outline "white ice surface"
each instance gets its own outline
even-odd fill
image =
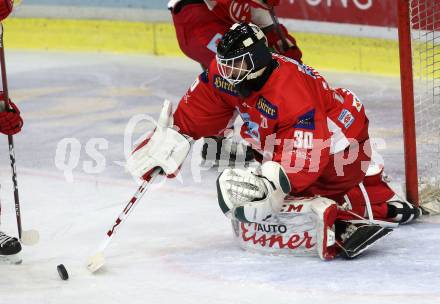
[[[123,135],[125,127],[132,114],[147,113],[157,117],[163,98],[170,98],[175,104],[199,72],[199,66],[186,60],[160,57],[84,54],[7,52],[11,96],[21,108],[25,121],[24,131],[15,137],[18,174],[24,229],[39,229],[42,240],[36,247],[24,247],[22,265],[0,265],[0,303],[63,303],[279,303],[440,303],[440,218],[425,218],[412,225],[399,228],[361,258],[352,261],[336,260],[325,263],[316,258],[264,256],[241,251],[233,241],[230,226],[217,205],[215,189],[216,171],[201,171],[199,180],[195,180],[188,165],[183,168],[183,184],[173,180],[152,188],[121,229],[106,252],[107,264],[103,270],[93,275],[86,270],[85,261],[98,245],[106,230],[136,189],[136,184],[117,162],[123,160]],[[389,173],[400,183],[403,179],[398,79],[324,72],[331,84],[352,88],[366,104],[371,121],[371,135],[386,138],[387,149],[382,151]],[[0,175],[2,206],[2,229],[15,235],[15,220],[6,141],[6,137],[0,137]],[[54,165],[57,143],[65,137],[76,137],[82,146],[79,162],[73,173],[74,181],[69,183]],[[90,138],[103,138],[108,141],[108,149],[101,151],[106,161],[106,168],[94,174],[85,173],[82,167],[85,161],[91,161],[84,148]],[[66,266],[70,275],[69,281],[60,281],[55,266],[61,263]],[[137,137],[146,130],[137,130]]]

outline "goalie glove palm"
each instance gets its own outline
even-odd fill
[[[256,173],[250,170],[232,169],[226,169],[219,177],[217,181],[218,202],[223,213],[229,217],[234,217],[239,220],[245,222],[256,222],[263,221],[269,218],[274,214],[278,213],[281,208],[285,197],[290,191],[290,183],[284,170],[278,163],[270,161],[263,164]]]
[[[261,177],[257,176],[249,171],[238,169],[227,169],[222,173],[221,180],[224,188],[227,192],[230,200],[234,206],[238,206],[244,203],[260,200],[264,199],[268,192],[268,181]]]
[[[172,128],[173,123],[172,114],[172,104],[167,100],[165,100],[155,131],[142,142],[133,152],[127,161],[127,170],[134,176],[148,180],[151,172],[156,168],[161,168],[167,176],[171,177],[177,174],[179,169],[188,155],[191,145],[187,138]]]

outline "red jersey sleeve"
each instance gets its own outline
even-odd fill
[[[182,98],[174,114],[174,125],[179,128],[179,132],[190,136],[196,139],[202,137],[213,136],[217,135],[226,128],[233,115],[234,107],[224,102],[215,92],[210,86],[211,85],[206,71],[198,77]]]

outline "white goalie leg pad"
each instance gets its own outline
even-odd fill
[[[235,217],[231,219],[234,235],[240,247],[245,250],[265,254],[277,255],[276,254],[299,256],[318,256],[323,259],[326,260],[334,257],[334,241],[333,216],[334,202],[321,197],[311,198],[300,198],[288,197],[284,200],[282,210],[275,216],[266,221],[249,223],[237,220]]]
[[[323,260],[330,260],[335,257],[336,253],[334,246],[336,242],[335,239],[335,230],[334,223],[336,219],[337,213],[337,204],[333,201],[326,198],[319,197],[311,200],[311,209],[317,215],[316,229],[317,249],[319,257]]]
[[[234,217],[243,222],[260,222],[268,219],[279,212],[286,196],[290,191],[291,187],[287,175],[281,165],[275,162],[270,161],[265,163],[258,169],[254,172],[250,169],[246,170],[236,169],[226,169],[219,177],[217,181],[218,201],[222,212],[230,218]]]

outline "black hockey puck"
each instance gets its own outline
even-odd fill
[[[61,264],[57,266],[57,270],[59,275],[62,280],[68,280],[69,276],[67,271],[64,265],[62,264]]]

